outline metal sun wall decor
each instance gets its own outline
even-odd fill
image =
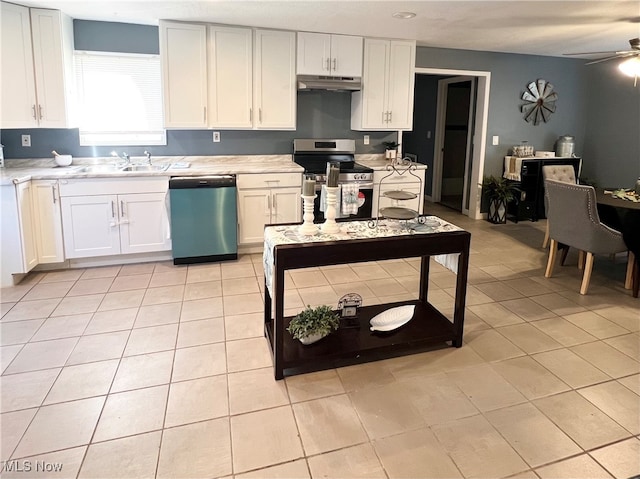
[[[556,110],[556,102],[558,95],[554,90],[554,86],[543,78],[529,83],[526,90],[521,97],[526,103],[520,106],[525,121],[538,125],[541,121],[548,122],[552,113]]]

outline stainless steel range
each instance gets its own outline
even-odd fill
[[[314,209],[314,222],[324,222],[324,217],[321,199],[322,195],[322,186],[326,184],[326,167],[328,162],[337,162],[340,167],[338,183],[342,191],[351,193],[356,192],[357,198],[357,212],[352,214],[353,208],[341,207],[342,201],[339,201],[336,218],[355,219],[370,218],[372,213],[373,189],[373,170],[355,162],[355,140],[345,139],[295,139],[294,144],[293,161],[305,169],[305,173],[312,173],[316,175],[316,195]]]

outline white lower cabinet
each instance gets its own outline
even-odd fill
[[[0,218],[1,222],[0,233],[0,280],[2,287],[13,286],[13,275],[27,273],[37,265],[38,258],[36,242],[34,232],[34,208],[30,181],[24,183],[4,185],[0,187]]]
[[[54,263],[58,263],[64,261],[64,249],[62,231],[62,223],[60,205],[60,200],[57,180],[34,180],[32,183],[32,195],[34,207],[34,231],[37,248],[39,264]]]
[[[301,173],[287,173],[285,174],[257,174],[237,175],[238,197],[239,244],[251,244],[264,242],[264,226],[268,224],[291,223],[301,221]]]
[[[87,184],[61,184],[61,195],[62,217],[65,254],[67,258],[76,258],[162,251],[171,250],[171,245],[166,200],[166,193],[168,182],[167,178],[160,180],[146,179],[127,181],[111,181],[87,180]],[[85,194],[93,188],[93,192],[103,192],[112,194]],[[144,191],[139,194],[132,191]]]

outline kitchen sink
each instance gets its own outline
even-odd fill
[[[143,165],[129,165],[122,167],[120,171],[127,172],[134,172],[155,171],[162,171],[166,170],[169,166],[168,164],[162,165],[153,165],[145,164]]]
[[[79,167],[72,171],[78,173],[110,173],[117,172],[121,171],[122,167],[121,165],[104,164],[100,165],[90,165]]]

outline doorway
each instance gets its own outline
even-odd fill
[[[426,68],[416,67],[416,99],[419,95],[418,86],[423,78],[430,78],[435,84],[434,89],[440,89],[439,82],[445,80],[456,82],[472,81],[471,95],[469,99],[468,122],[469,130],[465,147],[465,163],[462,181],[455,176],[443,176],[452,179],[444,183],[458,185],[462,182],[462,198],[460,211],[471,218],[481,219],[481,179],[483,175],[487,132],[489,95],[491,73],[486,71],[457,70],[440,68]],[[403,144],[403,152],[413,153],[413,149],[422,148],[421,154],[417,155],[418,162],[427,164],[425,191],[425,200],[440,203],[442,198],[443,174],[444,167],[442,153],[444,142],[445,109],[441,100],[434,101],[435,91],[429,102],[424,102],[414,109],[414,130],[410,132],[399,132],[399,142]],[[424,125],[424,117],[432,118],[430,125]],[[429,145],[430,151],[425,155],[424,144]],[[430,133],[435,130],[435,135]],[[426,212],[428,207],[425,203]]]
[[[438,116],[436,126],[436,141],[434,151],[434,159],[441,165],[439,178],[434,177],[434,181],[440,181],[440,203],[458,211],[468,214],[468,188],[470,181],[470,158],[472,151],[472,140],[475,93],[475,77],[460,76],[438,80]]]

